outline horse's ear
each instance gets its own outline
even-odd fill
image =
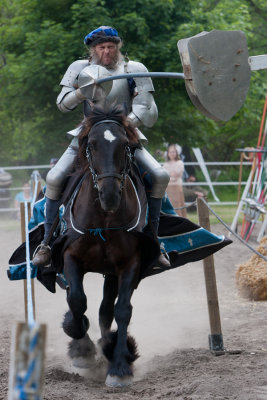
[[[124,125],[129,143],[131,146],[135,147],[139,146],[139,136],[136,130],[130,122],[125,119],[125,125]]]

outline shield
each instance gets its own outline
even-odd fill
[[[98,84],[94,83],[100,79],[112,76],[108,70],[102,66],[98,65],[89,65],[83,69],[79,75],[78,81],[78,85],[82,93],[87,99],[92,101],[96,101],[100,100],[104,98],[109,94],[111,90],[113,85],[113,81],[109,81]]]
[[[179,40],[177,44],[183,67],[185,78],[186,89],[193,104],[205,115],[213,120],[222,121],[227,121],[231,119],[241,107],[245,100],[249,87],[251,71],[248,61],[248,52],[245,34],[241,31],[224,31],[214,30],[210,32],[203,32],[193,37]]]

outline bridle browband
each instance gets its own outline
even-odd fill
[[[125,150],[125,165],[123,170],[121,174],[119,174],[115,172],[108,172],[101,174],[97,174],[93,166],[93,162],[91,152],[89,146],[89,133],[88,136],[88,140],[86,150],[86,157],[88,161],[89,167],[89,169],[91,173],[94,185],[94,188],[99,189],[98,185],[98,181],[103,178],[112,177],[116,178],[120,180],[120,189],[122,190],[125,179],[129,172],[131,165],[132,160],[132,156],[131,151],[129,145],[126,145]],[[115,120],[109,119],[104,119],[93,124],[91,128],[95,127],[103,123],[114,123],[120,126],[120,128],[124,126],[119,122]],[[125,135],[126,135],[125,129],[124,131]]]

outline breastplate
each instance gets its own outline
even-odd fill
[[[113,81],[113,85],[111,90],[109,94],[106,99],[108,105],[113,105],[111,104],[117,105],[121,104],[125,107],[127,114],[130,113],[132,103],[127,79],[118,79]],[[108,70],[110,71],[112,75],[116,75],[123,74],[124,72],[124,63],[122,63],[114,70]]]
[[[108,106],[115,105],[113,106],[119,105],[123,106],[127,115],[131,112],[132,106],[132,101],[130,93],[127,79],[118,79],[113,81],[112,89],[106,98],[106,103]],[[118,75],[124,73],[124,62],[121,62],[117,68],[113,70],[108,71],[113,75]],[[87,116],[90,110],[90,106],[88,102],[84,100],[84,115]]]

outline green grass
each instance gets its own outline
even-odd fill
[[[231,225],[233,220],[236,213],[237,208],[238,207],[233,205],[225,206],[212,205],[210,207],[227,225]],[[195,223],[198,224],[198,217],[197,212],[188,212],[187,216],[189,220],[190,220]],[[209,216],[211,225],[214,224],[220,223],[220,221],[210,212]],[[242,223],[242,213],[240,213],[240,215],[238,219],[238,223]]]

